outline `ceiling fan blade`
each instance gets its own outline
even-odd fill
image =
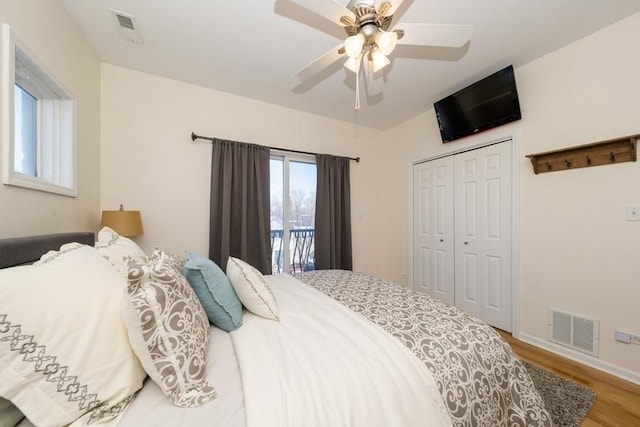
[[[373,68],[372,62],[366,58],[364,58],[362,63],[366,89],[367,97],[371,98],[378,96],[382,94],[384,82],[384,78],[382,72],[374,73]]]
[[[376,8],[376,10],[380,12],[381,11],[381,7],[383,3],[389,3],[390,6],[387,10],[386,6],[384,9],[385,9],[382,14],[385,16],[389,16],[395,14],[398,10],[400,6],[403,2],[403,0],[383,0],[379,2],[378,1]]]
[[[403,37],[398,39],[398,44],[411,45],[419,45],[449,47],[461,47],[470,40],[473,30],[473,26],[469,25],[439,24],[417,24],[419,23],[407,24],[403,23],[398,25],[395,29],[404,31]]]
[[[347,8],[333,0],[291,0],[291,2],[307,9],[341,26],[344,26],[341,22],[341,17],[346,16],[350,18],[354,18],[354,14]]]
[[[297,78],[302,82],[307,81],[337,61],[343,58],[344,50],[342,43],[341,43],[316,59],[308,65],[300,70],[296,74]]]

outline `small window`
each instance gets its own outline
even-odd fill
[[[8,124],[3,133],[4,152],[2,170],[2,179],[5,184],[45,191],[76,197],[75,162],[75,100],[54,79],[12,34],[8,25],[4,24],[2,29],[3,65],[3,123]]]

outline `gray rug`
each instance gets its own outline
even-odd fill
[[[592,390],[582,385],[560,377],[551,372],[523,361],[553,420],[555,427],[578,427],[586,416],[596,397],[596,393]]]

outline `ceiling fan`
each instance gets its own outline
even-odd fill
[[[373,96],[381,93],[383,80],[380,71],[390,63],[388,56],[392,53],[397,44],[425,46],[454,47],[461,47],[470,40],[473,28],[471,25],[403,23],[390,30],[394,16],[403,0],[351,0],[345,7],[333,0],[293,0],[291,1],[343,27],[347,36],[344,42],[333,48],[296,73],[301,82],[307,81],[324,69],[347,56],[344,67],[356,74],[356,110],[360,108],[359,97],[359,77],[362,71],[365,78],[367,94]]]

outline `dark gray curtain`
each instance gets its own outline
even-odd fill
[[[339,269],[352,270],[352,246],[350,196],[350,162],[348,158],[319,154],[316,156],[317,170],[317,179],[315,225],[315,269]]]
[[[270,231],[270,206],[269,163],[270,152],[268,147],[231,141],[215,139],[213,142],[211,178],[209,257],[225,271],[229,255],[238,258],[252,265],[264,274],[271,274]]]

